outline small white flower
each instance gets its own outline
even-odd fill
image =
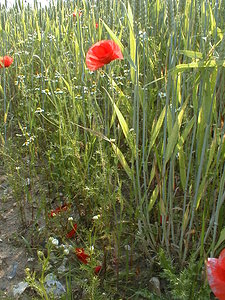
[[[35,112],[36,113],[41,113],[45,111],[41,108],[39,107],[38,107],[37,108]]]
[[[94,250],[94,246],[92,246],[94,245],[90,246],[90,251],[92,252]]]
[[[39,250],[37,252],[38,257],[41,258],[44,256],[43,252]]]
[[[59,89],[55,89],[57,90],[53,92],[56,94],[63,94],[63,91]]]
[[[32,262],[36,259],[33,257],[29,257],[27,260],[27,262]]]
[[[71,221],[73,221],[73,217],[69,217],[68,219],[69,223]]]
[[[51,242],[52,242],[53,245],[58,246],[59,242],[57,239],[53,238]]]
[[[99,219],[100,215],[95,215],[95,217],[94,215],[92,219],[95,220]]]
[[[131,249],[130,245],[126,245],[124,246],[125,250],[130,251]]]
[[[24,142],[22,146],[28,146],[30,143],[28,139],[26,142]]]
[[[68,255],[69,253],[69,249],[65,248],[63,252],[65,254],[63,255]]]

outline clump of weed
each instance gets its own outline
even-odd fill
[[[163,271],[160,276],[166,281],[166,292],[170,294],[171,299],[178,300],[189,300],[200,299],[205,300],[209,299],[210,295],[210,290],[207,284],[202,284],[204,281],[201,274],[204,274],[204,270],[202,268],[202,262],[197,260],[195,256],[193,255],[190,257],[188,266],[180,270],[176,264],[173,265],[170,259],[166,257],[165,252],[161,249],[159,253],[159,263]]]

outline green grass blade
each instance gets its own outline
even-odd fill
[[[153,128],[151,134],[151,136],[148,149],[148,155],[146,156],[149,156],[151,150],[160,132],[161,126],[162,128],[163,122],[165,117],[166,107],[164,107],[155,126]]]
[[[188,98],[183,105],[175,123],[172,130],[171,134],[168,138],[168,140],[166,150],[165,159],[165,163],[167,163],[173,153],[174,148],[177,142],[179,136],[179,132],[181,125],[182,121],[185,111],[188,102]]]
[[[121,126],[123,132],[126,139],[127,140],[129,132],[128,124],[127,123],[121,112],[117,106],[108,92],[105,88],[104,89],[110,100],[116,113],[118,119]]]
[[[119,160],[123,168],[127,174],[128,176],[132,181],[133,178],[132,171],[129,166],[124,156],[120,150],[115,144],[111,142],[112,147],[114,151],[114,152]]]

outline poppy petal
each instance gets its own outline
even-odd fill
[[[69,238],[71,238],[75,236],[77,228],[77,224],[76,223],[73,225],[73,229],[67,233],[66,237]]]
[[[96,275],[101,271],[102,267],[103,266],[98,265],[100,266],[96,266],[94,269],[94,272]]]
[[[3,56],[5,57],[0,57],[0,68],[5,67],[9,67],[13,62],[13,58],[9,56]]]
[[[76,248],[75,251],[77,257],[82,263],[87,264],[88,262],[87,260],[90,256],[89,255],[85,253],[83,248]]]
[[[68,209],[70,205],[69,204],[65,204],[63,205],[58,207],[54,210],[51,211],[49,215],[49,217],[53,217],[62,212],[63,211],[67,211],[67,209]]]
[[[219,256],[219,263],[221,268],[225,270],[225,249],[223,249]]]
[[[224,259],[224,250],[220,258],[219,259],[215,258],[209,258],[207,262],[207,274],[208,280],[210,287],[215,295],[219,300],[225,300],[225,273],[224,266],[223,264],[223,268],[220,263],[220,259],[221,257],[221,261],[223,261],[222,258]]]
[[[120,48],[114,41],[110,40],[104,40],[98,42],[91,47],[88,51],[86,57],[86,64],[88,68],[92,71],[96,70],[102,67],[106,64],[107,64],[116,59],[123,59],[123,56]]]

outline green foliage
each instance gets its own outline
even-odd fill
[[[173,267],[170,260],[166,256],[162,249],[159,255],[159,261],[160,265],[163,270],[162,276],[168,283],[167,290],[170,295],[170,299],[179,300],[189,300],[200,299],[205,300],[210,298],[210,290],[208,286],[204,284],[200,285],[199,284],[201,281],[201,273],[202,275],[201,263],[197,262],[195,257],[193,256],[189,259],[188,266],[178,273],[174,266]]]

